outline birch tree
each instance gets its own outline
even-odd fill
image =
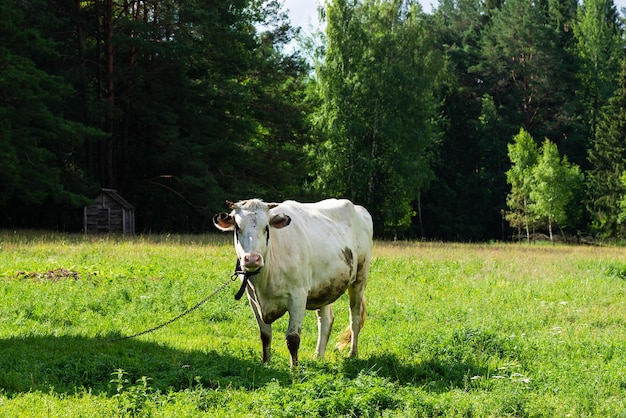
[[[530,242],[530,227],[532,219],[531,206],[531,192],[533,189],[533,170],[537,164],[539,157],[539,153],[537,145],[531,135],[525,130],[522,127],[519,132],[513,139],[513,143],[508,145],[508,153],[511,163],[511,167],[506,173],[507,183],[511,185],[511,190],[507,197],[507,203],[509,210],[505,216],[511,226],[518,229],[518,236],[521,241],[521,232],[523,227],[525,233],[527,242]]]
[[[544,222],[548,228],[550,241],[554,243],[553,226],[557,225],[561,228],[567,225],[568,217],[568,207],[572,201],[575,191],[584,180],[578,166],[569,162],[566,156],[560,157],[557,145],[546,138],[540,150],[540,157],[537,164],[532,168],[532,187],[530,193],[532,211],[538,220]]]
[[[413,203],[419,200],[420,194],[432,177],[431,160],[435,137],[432,122],[436,114],[433,85],[442,64],[430,43],[431,39],[423,22],[418,1],[357,1],[335,0],[327,3],[325,12],[326,26],[324,53],[315,69],[320,105],[315,119],[324,139],[314,152],[317,163],[316,184],[323,194],[345,196],[368,206],[379,226],[377,233],[394,233],[409,226],[414,213]]]

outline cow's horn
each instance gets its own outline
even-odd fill
[[[232,202],[228,200],[226,200],[226,202],[227,206],[231,209],[235,209],[236,206],[235,203]]]
[[[276,207],[280,204],[276,203],[268,203],[268,209],[271,209]]]

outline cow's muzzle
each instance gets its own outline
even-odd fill
[[[235,296],[235,300],[240,300],[242,296],[248,285],[248,279],[253,276],[259,274],[262,268],[260,267],[253,271],[244,271],[241,267],[241,262],[238,257],[236,265],[235,270],[231,278],[233,279],[239,275],[243,275],[241,287]]]
[[[262,255],[255,253],[247,253],[243,255],[241,260],[241,264],[244,270],[249,272],[255,271],[259,269],[264,265],[264,261]]]

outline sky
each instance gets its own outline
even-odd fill
[[[317,23],[317,6],[320,0],[284,0],[285,6],[288,9],[292,25],[302,27],[305,33],[311,25],[316,27]],[[420,1],[425,12],[430,12],[432,9],[432,5],[436,5],[440,2],[437,0],[420,0]],[[614,0],[618,10],[620,10],[624,7],[626,7],[626,0]]]

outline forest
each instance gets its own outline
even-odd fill
[[[625,20],[611,0],[443,0],[427,14],[415,0],[327,0],[319,10],[319,29],[309,34],[291,26],[281,0],[5,0],[0,7],[0,227],[80,231],[83,226],[82,208],[103,188],[115,189],[135,207],[138,233],[176,232],[197,233],[212,231],[211,216],[225,208],[225,201],[256,197],[269,201],[293,200],[312,201],[329,197],[345,197],[365,206],[372,213],[377,238],[474,241],[530,239],[538,234],[579,239],[618,240],[626,238],[626,91]]]

